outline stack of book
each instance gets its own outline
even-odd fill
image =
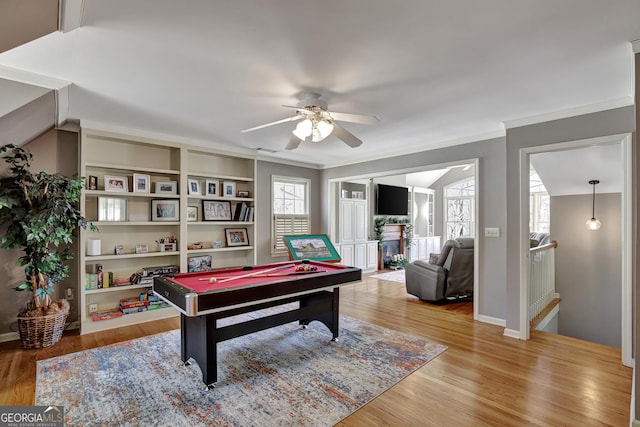
[[[146,311],[149,303],[146,299],[138,298],[125,298],[120,300],[119,308],[121,312],[125,315],[135,313]]]
[[[248,204],[244,202],[241,202],[236,204],[234,215],[234,221],[247,222],[252,222],[254,215],[254,206],[248,206]]]

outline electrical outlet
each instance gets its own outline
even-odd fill
[[[69,287],[70,288],[66,288],[65,293],[65,299],[68,300],[73,300],[74,296],[73,291],[73,289]]]

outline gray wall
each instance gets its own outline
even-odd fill
[[[315,234],[323,232],[321,228],[321,206],[328,205],[327,198],[321,198],[319,170],[259,160],[257,164],[256,178],[255,182],[257,198],[255,204],[259,207],[256,212],[255,224],[257,232],[257,241],[255,245],[257,256],[257,263],[262,264],[288,260],[287,255],[276,257],[271,255],[271,180],[273,175],[296,178],[310,179],[310,200],[311,232]]]
[[[506,260],[506,305],[507,309],[506,324],[508,329],[519,330],[520,304],[520,238],[528,239],[528,230],[520,230],[520,191],[519,187],[520,175],[519,165],[520,159],[520,151],[526,148],[633,132],[635,128],[635,106],[629,106],[620,108],[515,128],[507,129],[506,177],[507,225],[507,245]],[[486,203],[486,200],[481,199],[481,203]]]
[[[496,138],[478,142],[373,161],[352,165],[328,169],[321,171],[322,193],[321,200],[327,200],[329,179],[345,179],[351,177],[375,176],[387,171],[394,171],[394,174],[406,169],[423,167],[429,169],[441,164],[479,159],[479,176],[478,191],[480,195],[478,230],[482,230],[485,226],[506,228],[506,203],[505,196],[506,157],[505,138]],[[478,298],[478,314],[499,319],[506,319],[506,272],[505,268],[506,250],[506,237],[485,239],[480,232],[476,246],[479,251],[479,278],[480,288]],[[323,218],[322,227],[324,231],[329,231],[329,207],[322,211]]]
[[[555,196],[551,198],[551,234],[558,243],[555,253],[556,291],[560,294],[561,300],[558,321],[558,334],[621,348],[621,286],[622,282],[621,265],[621,194],[596,194],[596,217],[603,223],[599,231],[589,231],[584,224],[591,217],[592,195]]]
[[[51,130],[43,134],[24,146],[28,150],[34,155],[32,166],[33,171],[47,170],[51,172],[60,172],[70,176],[78,171],[78,137],[76,133]],[[24,292],[18,292],[12,289],[24,280],[24,270],[16,264],[16,259],[22,255],[21,251],[7,251],[0,248],[0,276],[3,280],[3,286],[0,286],[0,335],[15,330],[16,316],[19,311],[29,299],[29,294]],[[71,287],[74,291],[75,298],[71,303],[71,309],[68,321],[77,321],[79,296],[78,271],[78,262],[77,258],[69,263],[71,269],[69,278],[63,281],[58,287],[54,298],[59,299],[64,297],[64,289]],[[4,173],[6,164],[2,161],[0,165],[0,173]],[[76,242],[72,247],[73,254],[77,254],[78,247]],[[3,228],[0,233],[5,233]]]

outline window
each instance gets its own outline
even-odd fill
[[[529,181],[530,187],[529,191],[530,203],[530,220],[529,225],[530,231],[541,232],[550,232],[550,197],[541,179],[530,164],[530,177]]]
[[[309,203],[309,180],[298,178],[292,178],[272,176],[272,213],[273,217],[272,228],[272,254],[283,254],[287,252],[286,246],[283,240],[283,236],[288,235],[293,235],[310,234]]]
[[[474,237],[475,189],[475,179],[472,177],[444,187],[444,210],[446,240],[455,239],[459,237]]]

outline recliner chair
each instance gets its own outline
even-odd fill
[[[474,284],[474,238],[459,238],[446,241],[442,248],[440,256],[435,264],[431,264],[424,260],[418,260],[405,266],[405,281],[407,292],[425,301],[434,302],[440,302],[447,300],[472,299]]]

